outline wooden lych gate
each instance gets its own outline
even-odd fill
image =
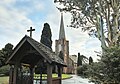
[[[62,71],[62,67],[66,66],[61,58],[54,53],[51,49],[41,43],[38,42],[28,36],[25,35],[22,39],[17,45],[14,49],[13,53],[10,56],[6,63],[10,65],[11,66],[10,71],[9,80],[9,84],[34,84],[34,71],[37,64],[37,63],[41,63],[42,65],[46,64],[47,68],[47,84],[61,84],[61,77]],[[57,66],[58,72],[57,70],[58,74],[58,77],[54,79],[52,77],[52,70],[54,66]],[[40,81],[39,84],[42,84],[42,81]]]

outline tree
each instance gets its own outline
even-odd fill
[[[118,47],[111,47],[106,49],[105,48],[105,52],[106,53],[102,54],[102,56],[99,62],[91,63],[93,64],[89,65],[88,71],[87,71],[90,78],[95,79],[94,81],[96,82],[97,81],[101,83],[101,82],[105,82],[109,84],[110,83],[115,84],[119,84],[120,82],[120,76],[119,78],[120,72],[119,73],[120,69],[120,60],[119,62],[120,58],[120,48]]]
[[[85,31],[87,30],[89,31],[89,35],[94,35],[100,40],[102,49],[104,51],[104,55],[103,52],[100,61],[97,63],[92,63],[90,66],[89,72],[90,71],[91,71],[93,79],[96,79],[103,82],[104,81],[108,82],[108,83],[112,82],[113,83],[118,84],[120,79],[118,75],[120,75],[119,70],[120,69],[119,66],[120,63],[118,61],[120,57],[118,52],[120,52],[120,49],[118,48],[114,48],[119,45],[118,44],[120,45],[120,9],[120,0],[54,0],[55,3],[59,2],[57,3],[63,4],[62,8],[57,8],[61,10],[70,12],[72,15],[71,27],[78,28],[82,28],[84,32]]]
[[[88,30],[89,31],[89,35],[93,35],[94,34],[101,42],[101,46],[104,50],[104,48],[117,45],[117,41],[119,36],[120,36],[119,26],[120,24],[120,19],[119,21],[120,15],[120,9],[119,11],[120,5],[120,0],[54,0],[55,3],[59,3],[62,4],[61,8],[57,8],[61,10],[70,12],[72,14],[71,27],[79,28],[79,27],[83,29],[84,31]]]
[[[87,77],[87,73],[86,72],[88,68],[88,64],[83,64],[82,66],[78,66],[77,71],[77,75],[84,77]]]
[[[7,43],[9,44],[6,44],[4,48],[3,47],[1,51],[0,49],[0,58],[1,66],[5,65],[6,60],[8,59],[10,54],[12,53],[13,49],[13,45],[11,43]]]
[[[52,35],[50,27],[48,23],[45,23],[43,28],[40,42],[43,43],[43,44],[51,49],[52,49],[52,40],[51,39]],[[40,62],[42,61],[38,62],[37,67],[35,69],[35,73],[39,74],[46,73],[47,73],[46,69],[47,71],[47,66],[44,62],[42,63]]]
[[[89,64],[91,65],[93,62],[93,60],[91,56],[89,58]]]
[[[0,68],[4,63],[4,59],[5,61],[4,55],[2,50],[0,50]]]
[[[51,39],[52,35],[50,27],[48,23],[45,23],[43,28],[40,42],[42,43],[51,49],[52,49],[52,40]]]
[[[83,62],[85,63],[87,59],[88,61],[88,59],[86,56],[82,55],[81,56],[79,52],[78,55],[77,66],[82,66]]]
[[[8,75],[9,74],[9,70],[10,66],[5,64],[6,60],[8,59],[13,50],[13,45],[11,43],[7,43],[4,48],[3,47],[1,51],[0,49],[0,74]]]
[[[120,72],[119,73],[120,69],[120,47],[118,47],[114,46],[116,47],[111,47],[105,50],[105,54],[102,55],[101,62],[103,65],[101,65],[105,67],[100,69],[102,70],[101,71],[104,76],[105,81],[109,82],[107,83],[114,82],[115,84],[120,83],[120,76],[119,78]]]
[[[77,66],[83,65],[82,64],[82,59],[80,57],[80,53],[78,53],[78,55]]]

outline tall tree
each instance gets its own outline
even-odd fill
[[[52,40],[51,39],[52,35],[50,27],[48,23],[45,23],[43,28],[40,42],[42,43],[51,49],[52,49]]]
[[[86,56],[82,55],[81,56],[79,52],[78,55],[77,66],[81,66],[82,64],[86,62],[87,59],[88,61],[88,58]]]
[[[79,27],[83,29],[84,31],[88,30],[90,35],[94,35],[93,34],[101,41],[101,45],[103,49],[104,48],[117,45],[117,41],[119,36],[120,36],[119,26],[120,24],[120,19],[119,21],[120,15],[120,0],[54,0],[55,3],[59,3],[63,4],[62,8],[58,8],[61,9],[64,11],[67,11],[71,13],[72,15],[71,27],[79,28]]]
[[[40,42],[42,43],[51,49],[52,49],[52,40],[51,39],[52,35],[50,27],[51,26],[47,23],[45,23],[43,28]],[[40,61],[40,63],[38,63],[36,68],[35,69],[35,73],[39,74],[46,73],[47,73],[46,68],[47,70],[47,65],[44,63],[43,65]],[[41,71],[40,72],[40,70],[41,70]]]
[[[82,61],[80,55],[80,53],[78,53],[78,55],[77,66],[78,66],[82,65]]]
[[[90,66],[93,62],[93,59],[90,55],[89,60],[89,64]]]
[[[1,66],[3,66],[4,65],[6,60],[8,59],[10,54],[12,53],[13,49],[13,45],[11,43],[7,43],[9,44],[6,44],[4,48],[3,47],[1,51],[0,49],[0,58]]]

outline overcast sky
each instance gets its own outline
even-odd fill
[[[1,49],[6,45],[4,44],[10,43],[16,46],[19,41],[26,35],[30,35],[29,34],[27,31],[31,26],[36,29],[35,30],[33,33],[33,38],[38,41],[40,41],[42,31],[44,23],[49,23],[51,28],[52,33],[53,49],[54,51],[55,45],[55,40],[59,38],[60,19],[60,12],[57,10],[56,5],[55,3],[54,5],[54,0],[0,0],[0,49]],[[82,32],[81,29],[76,29],[67,27],[70,23],[70,22],[71,17],[69,13],[64,13],[64,23],[66,35],[66,39],[69,40],[69,49],[70,55],[75,54],[76,56],[78,52],[79,52],[87,57],[92,56],[95,61],[97,57],[95,52],[93,51],[100,51],[101,49],[99,40],[97,38],[93,38],[88,36],[87,32]]]

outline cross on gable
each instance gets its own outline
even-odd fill
[[[27,32],[30,32],[30,36],[32,39],[32,31],[36,31],[35,30],[34,28],[33,30],[31,26],[29,31],[28,29]]]

